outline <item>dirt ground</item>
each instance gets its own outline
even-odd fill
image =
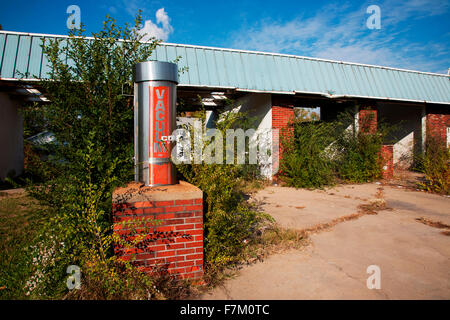
[[[450,299],[450,229],[444,225],[450,225],[450,198],[418,191],[395,185],[382,185],[378,183],[339,186],[331,189],[310,191],[276,186],[270,186],[256,193],[252,199],[260,204],[262,209],[273,216],[278,223],[285,227],[297,229],[310,228],[337,218],[358,212],[358,206],[384,199],[388,209],[380,211],[375,215],[363,215],[357,219],[339,223],[330,229],[316,233],[311,235],[311,245],[301,250],[294,250],[270,256],[264,261],[243,268],[236,277],[227,281],[223,285],[203,295],[201,299]],[[379,266],[381,273],[381,289],[367,289],[367,268],[371,265]],[[441,222],[441,225],[431,225],[416,220],[424,217],[424,222]]]

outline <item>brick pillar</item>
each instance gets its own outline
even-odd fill
[[[446,144],[447,140],[447,127],[450,127],[450,113],[447,108],[438,106],[426,106],[426,133],[427,137],[431,137]]]
[[[144,187],[139,183],[133,182],[124,188],[117,188],[113,194],[113,210],[114,232],[118,233],[122,239],[132,239],[140,236],[142,240],[132,247],[115,245],[115,254],[121,259],[130,261],[144,272],[151,273],[157,270],[166,272],[178,278],[200,279],[203,275],[203,201],[202,191],[196,187],[180,180],[180,184],[157,187]],[[139,223],[133,226],[130,221]],[[145,223],[148,228],[143,228]]]
[[[294,113],[293,108],[281,106],[272,106],[272,127],[275,128],[280,129],[280,133],[282,129],[287,129],[289,121],[294,118]]]
[[[272,97],[272,129],[278,129],[279,132],[273,131],[273,141],[276,141],[277,138],[279,142],[279,147],[274,146],[272,154],[274,159],[273,166],[279,167],[279,160],[281,160],[282,154],[281,136],[293,133],[293,129],[288,126],[291,120],[294,119],[294,114],[293,103],[286,99],[276,97]]]
[[[382,174],[384,179],[392,179],[393,177],[394,170],[393,165],[393,146],[391,145],[383,145],[381,148],[381,154],[380,154],[382,162]]]
[[[359,130],[362,132],[366,133],[373,134],[377,132],[377,108],[372,106],[363,106],[365,107],[360,107],[358,121]]]
[[[377,107],[369,105],[359,106],[358,121],[358,125],[360,132],[364,133],[373,134],[377,134],[377,128],[378,124],[377,119],[378,114]],[[392,179],[394,174],[393,155],[393,145],[382,145],[380,152],[380,159],[382,162],[382,175],[384,179]]]

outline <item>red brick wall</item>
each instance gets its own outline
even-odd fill
[[[277,150],[274,149],[272,153],[274,161],[273,165],[278,167],[282,156],[282,145],[281,136],[288,134],[292,134],[292,128],[288,128],[288,124],[294,117],[294,111],[293,106],[272,106],[272,129],[279,129],[279,132],[273,131],[273,137],[272,135],[273,141],[278,138],[279,144],[279,149]],[[277,154],[279,159],[277,164]]]
[[[372,108],[368,107],[369,108],[362,108],[359,112],[359,129],[361,132],[373,134],[377,132],[377,112],[376,108]]]
[[[382,164],[383,168],[382,173],[384,179],[392,179],[393,177],[394,166],[393,161],[393,146],[391,145],[383,145],[381,148],[381,156]]]
[[[136,220],[145,221],[159,220],[161,224],[155,225],[149,224],[148,230],[141,230],[137,231],[141,236],[145,236],[145,241],[133,248],[129,249],[116,246],[114,253],[122,259],[130,260],[142,270],[149,273],[156,271],[156,267],[163,271],[183,279],[187,278],[198,279],[203,276],[203,211],[202,198],[197,199],[162,201],[149,201],[129,203],[113,204],[114,231],[124,238],[136,236],[132,226],[120,223],[124,221]]]
[[[288,126],[289,121],[294,118],[294,111],[293,107],[279,106],[272,106],[272,127],[275,128],[280,129],[287,128]]]
[[[378,125],[377,118],[377,110],[376,106],[364,106],[360,107],[358,120],[359,130],[364,133],[372,134],[376,134]],[[393,151],[393,145],[381,145],[380,155],[382,163],[382,175],[384,179],[392,179],[394,174]]]
[[[427,135],[430,135],[446,143],[447,139],[447,127],[450,127],[450,113],[440,113],[431,111],[433,112],[427,113],[426,119]]]

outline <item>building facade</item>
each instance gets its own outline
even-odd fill
[[[396,130],[391,134],[389,142],[392,146],[393,164],[407,168],[411,166],[414,154],[422,151],[427,135],[434,135],[445,141],[449,140],[450,114],[450,75],[431,73],[281,54],[163,43],[153,52],[151,59],[163,61],[173,61],[179,56],[179,68],[187,67],[187,71],[181,74],[177,97],[194,109],[203,103],[214,120],[217,108],[222,106],[226,98],[234,100],[238,109],[256,119],[255,129],[285,128],[294,114],[294,108],[320,108],[321,120],[333,120],[340,111],[348,108],[354,110],[356,124],[369,113],[373,119],[370,130],[376,130],[377,124],[382,121],[396,126]],[[48,61],[41,48],[43,42],[60,37],[62,47],[67,43],[67,36],[0,31],[0,115],[1,138],[0,178],[21,173],[23,169],[22,119],[18,110],[25,101],[44,101],[45,97],[33,86],[38,80],[47,78],[49,69]]]

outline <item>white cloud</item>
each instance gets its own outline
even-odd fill
[[[167,13],[163,8],[159,8],[156,13],[156,24],[150,20],[146,20],[143,28],[139,30],[139,33],[144,35],[143,41],[146,41],[153,37],[160,40],[167,41],[169,37],[169,35],[173,32],[173,28],[170,24],[170,19]]]
[[[408,2],[400,1],[391,1],[379,4],[381,11],[381,30],[370,30],[366,28],[366,19],[370,16],[366,13],[367,3],[358,8],[351,10],[348,6],[328,5],[315,14],[307,18],[298,17],[289,21],[262,21],[247,30],[239,30],[232,39],[231,46],[235,48],[305,55],[336,60],[373,64],[437,72],[447,73],[448,55],[450,50],[449,46],[433,42],[426,43],[410,42],[403,40],[402,35],[411,31],[404,26],[397,28],[400,23],[413,19],[418,19],[443,14],[449,11],[448,1],[426,0],[412,0]]]
[[[385,22],[393,24],[406,20],[411,19],[419,19],[431,16],[434,16],[442,14],[448,11],[450,6],[449,1],[445,0],[412,0],[406,1],[398,0],[396,1],[387,1],[382,4],[382,14],[383,12]]]

